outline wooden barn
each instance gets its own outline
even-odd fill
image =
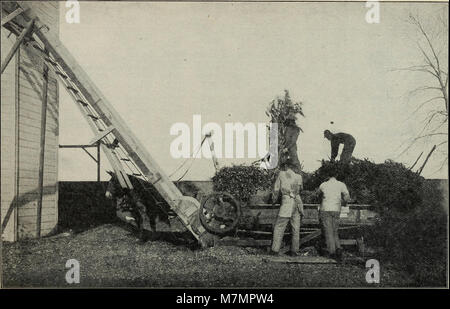
[[[1,217],[2,239],[8,241],[47,235],[55,229],[58,221],[58,93],[58,84],[54,71],[50,70],[46,79],[45,66],[41,52],[33,48],[30,44],[22,43],[9,62],[1,76]],[[59,2],[29,2],[29,6],[43,12],[46,20],[40,20],[48,27],[48,31],[59,33]],[[2,66],[18,37],[3,26],[1,32],[1,58]],[[12,13],[6,10],[6,5],[2,5],[2,24],[5,17]],[[46,99],[47,105],[45,112],[42,107]],[[43,162],[41,158],[41,149],[44,149]],[[45,136],[41,129],[45,122]]]

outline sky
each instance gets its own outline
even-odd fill
[[[133,132],[167,174],[171,174],[184,160],[170,157],[170,144],[177,137],[169,134],[173,123],[183,122],[192,127],[193,114],[201,115],[202,123],[215,122],[223,127],[226,122],[265,123],[269,121],[265,111],[269,103],[288,89],[293,100],[303,102],[305,117],[300,121],[303,129],[298,141],[299,159],[306,171],[314,171],[330,153],[330,143],[323,138],[323,129],[351,133],[357,140],[354,157],[367,158],[377,163],[393,158],[409,167],[423,150],[427,154],[435,141],[419,145],[400,155],[405,144],[419,132],[427,107],[412,116],[412,111],[422,98],[407,97],[409,91],[431,80],[419,74],[393,70],[419,63],[421,56],[415,44],[417,34],[406,21],[409,13],[420,13],[428,23],[438,11],[449,6],[440,4],[380,3],[380,24],[368,24],[365,19],[367,9],[364,3],[134,3],[80,2],[80,24],[70,24],[65,21],[66,6],[60,6],[60,39],[119,113]],[[60,144],[84,144],[89,142],[93,135],[69,95],[60,89]],[[59,153],[59,180],[96,180],[96,165],[81,149],[61,149]],[[211,159],[194,159],[185,180],[208,180],[215,174]],[[442,158],[437,151],[422,173],[427,178],[448,178],[447,167],[438,172]],[[221,159],[220,166],[249,163],[255,159]],[[103,155],[102,180],[110,179],[105,171],[111,168]],[[177,179],[181,172],[171,178]]]

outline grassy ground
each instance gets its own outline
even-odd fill
[[[178,245],[165,241],[150,241],[141,245],[130,231],[118,225],[107,224],[77,234],[65,237],[51,237],[5,244],[3,249],[3,281],[5,287],[74,287],[66,283],[65,278],[66,271],[65,264],[68,259],[75,259],[79,260],[81,283],[76,287],[374,287],[365,282],[366,269],[364,263],[354,264],[288,264],[263,262],[265,251],[253,248],[229,247],[216,247],[203,250],[190,248],[186,245]],[[411,282],[408,275],[381,264],[381,283],[377,286],[409,286]]]

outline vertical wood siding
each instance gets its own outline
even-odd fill
[[[15,223],[15,218],[16,214],[13,204],[16,187],[15,177],[16,157],[15,153],[16,149],[16,127],[15,90],[15,86],[16,80],[15,76],[16,68],[16,56],[11,61],[1,77],[1,151],[1,182],[1,221],[3,229],[2,238],[8,241],[14,241],[16,228]],[[6,38],[9,32],[2,28],[1,31],[1,56],[2,63],[4,58],[14,43],[15,37]]]
[[[17,76],[14,63],[10,63],[7,70],[2,76],[2,157],[1,167],[2,199],[2,220],[9,219],[3,238],[10,241],[32,237],[36,236],[36,221],[38,197],[41,110],[43,91],[43,68],[44,64],[40,55],[34,48],[21,45]],[[57,171],[58,161],[58,112],[58,86],[56,76],[50,70],[48,85],[48,101],[46,131],[44,174],[44,190],[42,208],[41,236],[46,235],[55,229],[58,221],[58,175]],[[54,30],[59,28],[59,10],[57,2],[36,2],[31,5],[36,9],[45,11],[46,20],[42,21]],[[7,36],[8,32],[2,28],[2,56],[7,52],[16,38],[12,35],[5,45],[3,38]],[[15,208],[9,217],[5,217],[11,207]],[[18,107],[17,114],[14,107],[18,99]],[[14,87],[18,87],[16,95]]]

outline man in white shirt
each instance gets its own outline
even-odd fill
[[[335,178],[336,174],[336,168],[331,168],[329,174],[330,178],[319,186],[319,191],[322,197],[322,201],[319,210],[319,218],[322,226],[322,230],[325,238],[328,254],[333,257],[335,256],[339,258],[341,257],[342,253],[338,234],[339,220],[341,209],[341,199],[343,199],[345,203],[350,202],[350,196],[346,185]]]
[[[300,227],[301,215],[303,215],[303,204],[299,194],[303,186],[302,176],[292,170],[296,167],[289,164],[283,164],[274,185],[272,200],[273,204],[277,201],[280,193],[281,193],[281,204],[277,219],[274,226],[273,239],[271,248],[272,254],[277,255],[279,252],[286,227],[288,222],[290,222],[292,235],[291,246],[291,255],[297,255],[299,250],[300,232]]]

